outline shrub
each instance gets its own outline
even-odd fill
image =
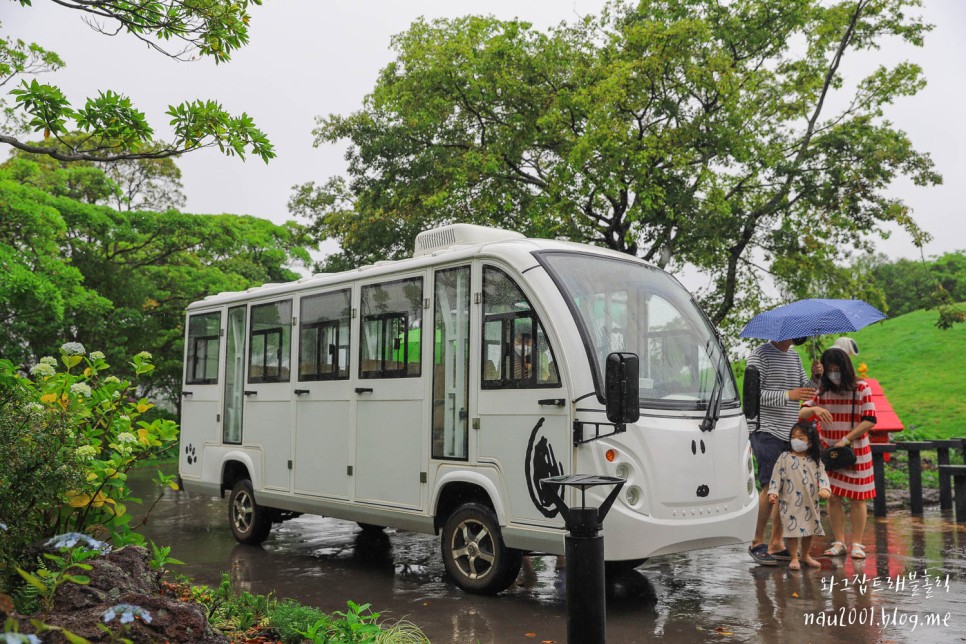
[[[0,543],[0,563],[16,562],[26,544],[65,532],[90,532],[119,546],[131,543],[143,544],[144,538],[132,529],[125,504],[136,501],[127,485],[127,473],[137,463],[165,451],[177,441],[177,423],[159,416],[148,422],[143,415],[154,406],[147,399],[137,397],[137,378],[154,370],[150,354],[143,352],[132,358],[134,380],[122,380],[108,374],[109,367],[102,353],[95,351],[88,354],[80,343],[67,343],[62,346],[60,360],[47,356],[31,368],[29,377],[7,360],[0,358],[0,442],[5,448],[5,458],[0,460],[0,521],[7,529]],[[158,475],[158,483],[175,488],[174,477]]]

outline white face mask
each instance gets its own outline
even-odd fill
[[[806,441],[800,440],[802,439],[792,438],[791,443],[792,450],[796,452],[804,452],[808,450],[810,444]]]
[[[829,381],[838,386],[841,382],[841,372],[830,372],[827,374]]]

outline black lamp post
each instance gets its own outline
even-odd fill
[[[620,478],[604,476],[575,474],[542,479],[541,484],[547,486],[548,491],[557,502],[557,506],[565,520],[568,533],[566,537],[566,572],[567,630],[568,642],[583,644],[603,644],[606,640],[606,605],[604,559],[604,540],[600,532],[605,517],[625,482]],[[600,507],[586,507],[585,492],[587,488],[602,485],[616,485]],[[579,487],[581,491],[581,508],[569,508],[562,499],[557,486],[568,486]]]

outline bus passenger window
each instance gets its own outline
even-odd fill
[[[555,360],[544,329],[530,303],[510,277],[501,270],[488,267],[484,269],[484,326],[482,360],[483,364],[482,385],[483,389],[559,387],[560,383]],[[491,363],[492,370],[487,367]]]
[[[421,335],[423,288],[423,278],[412,278],[387,283],[364,286],[361,293],[361,326],[359,376],[365,378],[417,377],[421,375]]]
[[[217,384],[218,378],[218,365],[220,345],[220,312],[190,316],[188,326],[188,339],[186,384]]]
[[[303,297],[300,304],[300,314],[299,381],[347,379],[349,374],[349,343],[351,308],[351,293],[350,288],[336,292]]]
[[[292,300],[286,300],[268,304],[252,306],[249,345],[249,367],[248,382],[253,383],[288,382],[290,378],[290,354],[292,307]]]

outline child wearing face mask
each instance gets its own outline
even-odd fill
[[[807,567],[820,568],[821,564],[810,555],[810,548],[813,536],[824,535],[819,510],[819,500],[830,497],[830,487],[824,466],[821,461],[821,449],[817,428],[811,422],[798,422],[791,430],[791,451],[783,452],[775,464],[770,483],[768,499],[772,505],[778,504],[787,547],[791,557],[789,568],[793,570],[801,570],[798,540],[801,539],[801,559]]]

